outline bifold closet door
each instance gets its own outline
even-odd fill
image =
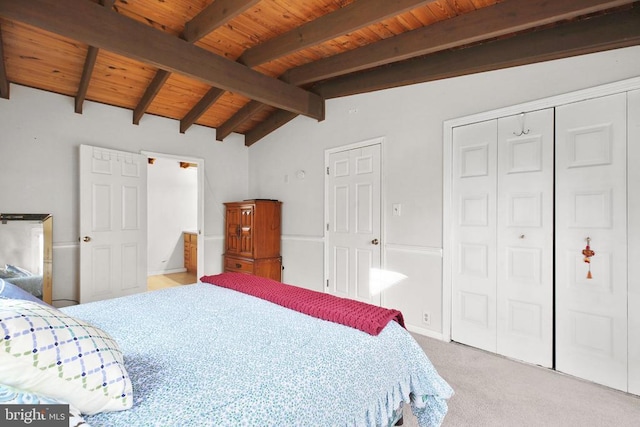
[[[544,110],[454,128],[453,145],[452,207],[455,216],[453,221],[452,288],[452,340],[543,366],[552,366],[553,314],[552,252],[553,238],[553,110]]]
[[[496,238],[497,140],[497,120],[493,120],[459,127],[453,129],[452,210],[454,217],[452,221],[452,340],[492,352],[496,352]]]
[[[560,106],[556,110],[556,365],[557,370],[618,389],[627,391],[627,159],[627,96],[623,93]],[[596,254],[587,258],[582,252],[588,244]]]
[[[553,160],[554,113],[553,108],[498,119],[497,229],[497,353],[513,358],[548,367],[552,367],[553,357]]]

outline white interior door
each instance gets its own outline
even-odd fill
[[[497,170],[496,165],[497,153],[497,120],[491,120],[459,127],[453,129],[452,207],[453,216],[452,221],[452,320],[451,331],[453,340],[496,353],[496,202]]]
[[[498,119],[497,235],[497,296],[497,353],[513,358],[548,367],[552,367],[553,359],[553,168],[554,109],[547,109]]]
[[[380,289],[375,288],[375,271],[380,268],[381,260],[381,175],[381,148],[380,143],[342,151],[330,153],[328,159],[328,216],[327,231],[328,251],[328,274],[326,288],[327,292],[340,296],[380,305],[381,301]]]
[[[146,198],[147,178],[146,172],[147,158],[138,154],[82,145],[80,152],[80,303],[116,297],[146,291],[147,253],[146,244],[147,230]]]
[[[621,390],[627,390],[627,240],[626,145],[627,137],[626,114],[626,94],[622,93],[561,106],[556,109],[556,365],[558,370]],[[589,237],[594,255],[589,263],[584,262],[583,250]],[[592,278],[587,278],[590,265]]]

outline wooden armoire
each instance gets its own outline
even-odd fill
[[[251,199],[238,202],[231,202],[225,203],[226,210],[225,221],[225,238],[224,271],[246,273],[281,281],[282,261],[280,253],[281,225],[281,202],[276,200]]]

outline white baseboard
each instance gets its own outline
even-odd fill
[[[442,341],[446,341],[445,340],[443,336],[442,333],[419,327],[418,327],[411,325],[405,325],[407,330],[411,332]]]

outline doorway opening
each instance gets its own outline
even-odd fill
[[[204,257],[202,233],[203,227],[203,160],[165,154],[144,152],[148,159],[148,186],[147,190],[148,234],[147,245],[148,249],[147,290],[153,290],[195,283],[202,273],[202,266]]]

